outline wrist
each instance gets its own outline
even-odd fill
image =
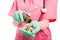
[[[16,26],[20,25],[22,23],[14,20],[13,21],[13,25]]]
[[[43,30],[47,28],[49,24],[49,20],[45,19],[39,22],[41,26],[41,30]]]

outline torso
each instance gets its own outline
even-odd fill
[[[31,19],[34,20],[38,20],[40,15],[41,15],[41,11],[43,4],[43,0],[33,0],[34,2],[35,3],[30,6],[29,4],[31,4],[27,2],[28,0],[26,2],[25,4],[23,1],[24,0],[17,0],[18,8],[20,10],[22,10],[30,13],[31,15]],[[45,40],[43,39],[47,40],[51,40],[51,33],[49,29],[50,28],[47,28],[44,30],[39,31],[39,32],[36,37],[32,39],[28,38],[22,34],[19,30],[19,27],[17,30],[16,39],[14,40]],[[21,25],[19,26],[24,26],[24,23]],[[34,8],[37,6],[38,6],[38,8]]]

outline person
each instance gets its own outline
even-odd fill
[[[46,6],[47,12],[42,14],[41,10],[43,6],[43,2],[44,0],[14,0],[14,2],[11,9],[10,10],[10,11],[8,15],[12,16],[13,18],[14,12],[16,12],[18,10],[23,10],[21,11],[29,12],[31,14],[31,18],[32,20],[36,20],[40,22],[41,24],[41,29],[36,35],[34,38],[29,38],[27,37],[19,31],[19,28],[24,26],[26,23],[21,23],[17,22],[14,20],[13,19],[13,23],[17,28],[16,36],[15,40],[52,40],[50,28],[49,30],[49,23],[52,22],[56,21],[57,17],[56,15],[57,11],[57,0],[45,0],[45,8]]]

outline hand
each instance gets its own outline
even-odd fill
[[[39,32],[41,28],[40,29],[41,24],[37,21],[35,20],[30,23],[30,24],[34,26],[34,31],[33,29],[32,33],[35,34]]]
[[[14,14],[13,19],[19,22],[26,22],[27,18],[30,18],[30,14],[26,12],[24,12],[20,10],[16,11]],[[29,20],[29,22],[30,22],[30,21]]]
[[[23,19],[22,11],[19,10],[15,12],[13,18],[15,20],[19,22],[24,22],[24,17]]]
[[[31,23],[27,24],[22,28],[20,28],[20,31],[27,36],[32,38],[35,37],[36,33],[40,31],[40,23],[37,21],[32,21]]]
[[[13,25],[17,27],[20,23],[21,25],[21,23],[14,20],[13,21]]]

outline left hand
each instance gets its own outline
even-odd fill
[[[29,37],[33,37],[31,38],[35,37],[36,33],[40,31],[40,23],[37,21],[32,21],[31,23],[27,24],[22,28],[20,28],[20,31],[24,34]],[[33,26],[33,27],[32,28],[32,26]],[[30,31],[31,30],[33,31]]]
[[[44,20],[40,21],[41,26],[41,30],[46,29],[47,28],[49,24],[49,20],[47,19],[42,19]]]

